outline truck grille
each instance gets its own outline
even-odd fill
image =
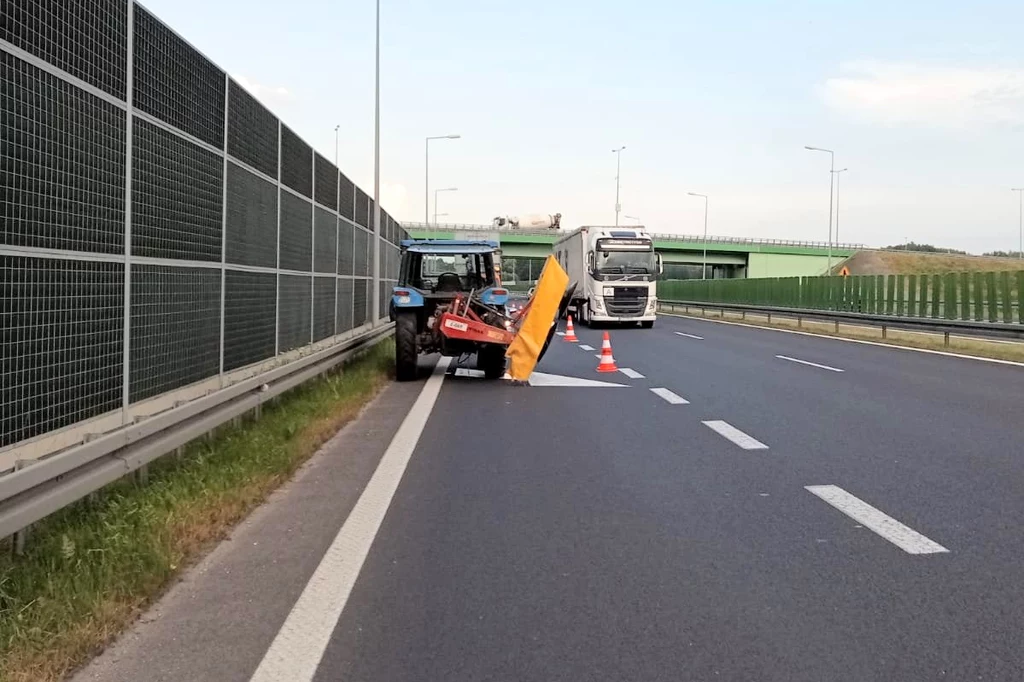
[[[641,287],[615,287],[615,296],[606,298],[605,302],[609,315],[619,317],[635,317],[643,315],[647,305],[647,288]]]

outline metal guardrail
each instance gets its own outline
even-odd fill
[[[730,311],[766,315],[770,321],[772,314],[784,317],[820,321],[881,327],[884,339],[888,328],[944,334],[945,345],[949,345],[949,334],[982,338],[1003,338],[1024,339],[1024,324],[924,318],[842,311],[828,311],[800,308],[689,301],[658,300],[659,311],[679,312],[679,308],[709,310]]]
[[[263,403],[334,367],[393,334],[393,324],[386,324],[363,335],[325,349],[157,415],[140,423],[129,425],[91,441],[38,461],[0,478],[0,537],[11,536],[53,513],[77,501],[238,416],[254,410],[258,413]]]
[[[759,246],[788,246],[827,249],[829,243],[817,241],[774,239],[764,239],[708,235],[706,239],[701,235],[692,235],[668,233],[650,233],[655,240],[664,241],[675,241],[691,243],[711,243]],[[531,236],[555,236],[565,230],[495,227],[490,225],[474,224],[433,223],[401,222],[404,230],[442,231],[446,232],[469,231],[506,232]],[[862,244],[834,243],[833,248],[839,250],[860,250],[869,248]],[[621,229],[628,229],[635,226],[622,225]]]

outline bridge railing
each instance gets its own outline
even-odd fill
[[[828,250],[828,242],[805,240],[768,239],[711,235],[706,236],[669,233],[650,233],[656,241],[673,241],[691,243],[704,243],[731,244],[747,246],[781,246],[811,248]],[[403,226],[408,230],[430,232],[505,232],[530,236],[556,237],[566,231],[563,230],[518,228],[505,226],[495,227],[490,225],[474,224],[403,222]],[[866,245],[851,243],[835,243],[831,246],[838,251],[848,251],[866,249]],[[625,230],[630,226],[622,226]]]

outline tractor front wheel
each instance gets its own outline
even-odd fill
[[[477,368],[483,371],[486,379],[498,379],[502,377],[505,371],[505,347],[497,344],[486,344],[479,349],[477,359]]]
[[[395,339],[396,353],[396,377],[399,382],[411,381],[417,379],[417,364],[418,356],[416,344],[417,336],[417,315],[412,312],[397,312],[396,317]]]

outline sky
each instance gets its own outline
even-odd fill
[[[489,223],[494,216],[560,212],[564,227],[614,223],[616,159],[611,149],[626,145],[621,155],[621,222],[633,215],[651,231],[698,234],[704,229],[704,201],[686,192],[708,194],[708,232],[717,235],[827,241],[829,229],[829,154],[804,150],[805,145],[833,149],[839,175],[838,241],[878,246],[913,241],[979,252],[1018,249],[1019,202],[1011,188],[1024,185],[1024,2],[820,2],[539,0],[381,0],[381,204],[398,220],[424,221],[425,137],[459,133],[461,139],[430,142],[430,189],[458,187],[440,195],[439,222]],[[334,157],[337,125],[339,167],[367,191],[373,190],[374,3],[369,0],[143,0],[143,4],[246,87],[328,159]]]

